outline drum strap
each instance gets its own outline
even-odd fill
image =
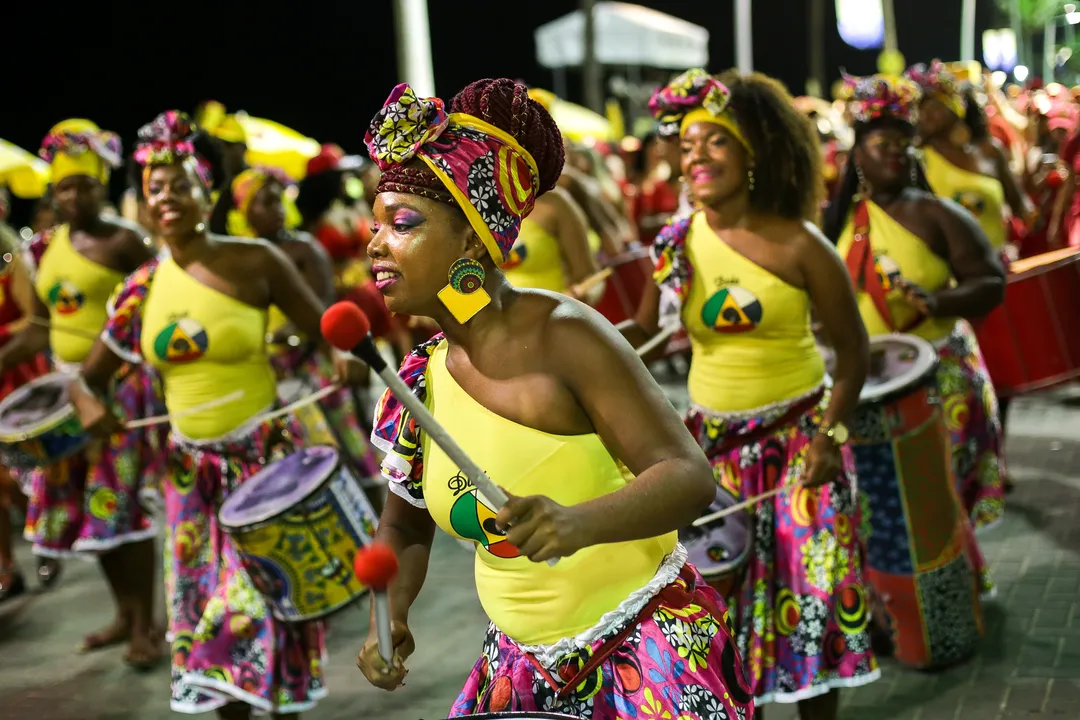
[[[926,319],[922,313],[917,314],[912,320],[900,328],[896,326],[886,300],[886,293],[875,265],[875,260],[870,239],[870,224],[867,204],[864,199],[858,203],[854,211],[854,238],[852,246],[847,255],[846,262],[850,278],[855,289],[865,291],[870,297],[879,314],[894,332],[906,333],[913,329]]]
[[[724,441],[705,454],[710,461],[729,452],[734,449],[757,441],[773,433],[777,430],[793,422],[818,404],[824,394],[824,386],[811,395],[795,403],[781,415],[771,422],[761,424],[752,430],[744,433],[726,435]]]
[[[574,691],[608,659],[625,641],[638,625],[653,615],[661,605],[675,609],[681,609],[693,604],[700,606],[712,615],[718,622],[723,622],[724,614],[714,602],[710,594],[697,586],[691,565],[686,564],[680,571],[680,576],[686,584],[685,590],[676,581],[662,588],[621,631],[607,640],[595,650],[582,667],[571,675],[576,665],[569,664],[555,668],[561,682],[557,681],[545,667],[530,653],[523,653],[552,689],[556,690],[559,697],[564,698]]]

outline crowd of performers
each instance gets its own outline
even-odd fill
[[[616,147],[570,147],[546,109],[551,97],[508,79],[475,81],[447,102],[396,86],[365,134],[370,163],[325,144],[297,184],[278,168],[247,165],[243,127],[224,112],[165,112],[143,127],[126,161],[118,138],[87,120],[67,120],[50,129],[40,153],[50,163],[50,196],[25,247],[5,235],[0,362],[4,396],[51,371],[61,374],[80,423],[97,438],[84,449],[42,468],[5,471],[0,516],[0,602],[27,590],[10,546],[12,507],[22,509],[43,585],[56,583],[67,555],[97,558],[116,602],[116,621],[82,640],[86,651],[126,642],[125,662],[142,669],[169,659],[173,710],[232,718],[303,713],[325,695],[325,623],[275,617],[219,519],[220,508],[254,473],[306,443],[334,443],[382,513],[374,537],[394,549],[401,568],[389,590],[395,658],[381,658],[374,626],[356,661],[371,684],[390,691],[402,685],[415,643],[408,614],[424,583],[436,527],[475,549],[475,583],[491,624],[451,715],[543,710],[598,720],[633,717],[752,718],[768,703],[797,703],[803,720],[835,719],[841,690],[877,681],[881,656],[918,669],[941,669],[969,659],[983,635],[982,602],[995,591],[976,533],[1000,521],[1005,506],[1004,413],[975,335],[979,322],[1002,303],[1010,261],[1080,242],[1075,180],[1080,161],[1077,103],[1066,91],[1001,92],[936,61],[896,77],[845,78],[832,127],[768,76],[689,70],[655,93],[649,107],[658,127],[629,158]],[[362,307],[411,390],[511,499],[496,509],[388,389],[369,412],[367,366],[323,340],[318,321],[327,304],[344,298]],[[902,338],[930,354],[925,372],[885,400],[867,403],[867,388],[890,380],[879,339]],[[644,365],[689,343],[688,413],[680,418]],[[700,558],[686,549],[705,508],[759,496],[760,501],[700,531],[718,535]],[[157,523],[163,524],[167,627],[157,627],[153,610]],[[122,218],[106,210],[109,175],[127,162],[130,180]],[[316,414],[273,412],[296,397],[326,388]],[[739,558],[718,571],[721,545]],[[646,263],[655,282],[632,277]],[[168,414],[166,423],[130,423]]]

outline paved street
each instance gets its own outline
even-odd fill
[[[1003,720],[1007,718],[1080,718],[1080,390],[1064,390],[1016,401],[1011,412],[1008,455],[1017,490],[1010,496],[1007,520],[982,540],[999,586],[999,601],[987,608],[988,638],[980,655],[964,666],[939,674],[917,673],[884,661],[882,681],[844,694],[843,720]],[[94,565],[71,562],[57,590],[10,603],[0,609],[0,717],[4,720],[156,720],[174,717],[168,710],[168,670],[164,667],[145,675],[137,675],[122,666],[120,649],[79,656],[73,650],[83,634],[110,621],[110,604],[106,587]],[[478,652],[485,623],[472,583],[472,556],[441,534],[437,540],[430,575],[412,618],[418,646],[406,687],[392,694],[371,689],[355,669],[353,658],[365,633],[367,608],[334,617],[330,641],[330,698],[308,717],[315,719],[435,720],[444,718]],[[769,706],[768,720],[794,720],[793,708]],[[21,545],[18,556],[24,568],[33,567],[28,547]]]

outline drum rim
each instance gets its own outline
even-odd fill
[[[861,391],[859,400],[860,404],[880,402],[884,398],[924,381],[934,372],[938,362],[938,353],[930,341],[915,335],[902,333],[893,333],[882,335],[875,335],[870,337],[870,349],[873,350],[875,342],[882,343],[891,341],[910,342],[919,353],[913,366],[919,372],[913,372],[908,376],[901,376],[869,389],[865,385]]]
[[[54,429],[68,420],[75,415],[75,409],[69,398],[65,404],[43,419],[31,429],[25,429],[15,432],[4,432],[4,426],[0,420],[0,443],[15,443],[22,442]],[[12,391],[0,404],[0,418],[3,418],[3,409],[5,405],[15,405],[17,399],[23,398],[30,394],[33,388],[43,385],[55,376],[67,377],[70,382],[71,376],[61,372],[52,372],[29,381]]]
[[[326,448],[334,452],[334,462],[332,467],[318,483],[313,485],[312,489],[293,504],[274,511],[268,515],[264,513],[253,517],[242,524],[234,524],[225,520],[225,511],[229,504],[234,498],[239,497],[239,492],[235,493],[223,503],[218,513],[218,519],[222,527],[227,530],[243,531],[254,530],[279,518],[299,505],[304,503],[324,488],[343,466],[340,450],[332,445],[318,444],[303,447],[265,466],[244,481],[245,486],[260,474],[289,458],[294,454],[300,453],[319,448]]]

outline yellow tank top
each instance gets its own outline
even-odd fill
[[[568,292],[568,288],[561,250],[558,240],[537,223],[528,218],[524,220],[517,240],[503,265],[503,270],[509,282],[516,287],[548,290],[563,293]]]
[[[693,281],[681,314],[692,345],[692,360],[687,383],[691,402],[717,412],[739,412],[754,409],[806,393],[823,383],[825,367],[810,327],[810,300],[806,291],[788,284],[732,249],[710,228],[703,213],[697,213],[690,226],[685,248],[693,271]]]
[[[932,148],[928,147],[923,149],[926,175],[931,187],[938,196],[950,199],[968,209],[976,218],[994,248],[1001,248],[1006,242],[1008,237],[1004,217],[1005,198],[1003,185],[995,178],[959,168]]]
[[[421,440],[424,460],[422,484],[426,505],[437,525],[454,537],[477,542],[475,574],[479,598],[491,621],[510,637],[521,644],[547,644],[585,631],[652,579],[666,555],[675,549],[677,533],[642,540],[588,547],[552,566],[523,558],[494,529],[495,512],[459,472],[458,468],[424,433]],[[568,436],[552,435],[502,418],[478,403],[457,384],[445,367],[447,345],[445,339],[432,354],[426,374],[428,405],[443,427],[469,430],[455,435],[463,448],[497,483],[516,496],[543,494],[564,505],[575,505],[620,490],[627,482],[617,464],[596,434]]]
[[[886,301],[896,328],[904,328],[917,316],[917,312],[905,299],[897,281],[903,278],[930,292],[934,292],[948,285],[952,280],[951,270],[947,262],[932,251],[928,245],[889,216],[887,212],[875,204],[867,202],[870,225],[870,240],[878,276],[886,293]],[[888,321],[881,316],[868,293],[860,289],[857,293],[857,300],[863,321],[870,336],[893,333]],[[949,336],[955,324],[955,318],[928,318],[914,328],[905,331],[933,342]],[[839,253],[846,258],[854,241],[854,224],[850,219],[837,244]]]
[[[244,393],[239,399],[204,411],[178,417],[174,421],[175,430],[192,439],[208,439],[220,437],[237,429],[258,413],[270,407],[276,399],[276,381],[265,350],[267,311],[251,306],[200,283],[168,257],[161,260],[143,310],[143,322],[140,343],[143,355],[163,376],[166,404],[171,414],[180,414],[189,409],[240,390]]]
[[[67,363],[82,363],[95,343],[86,333],[95,335],[101,331],[108,319],[107,304],[118,285],[124,281],[125,273],[109,268],[91,260],[77,251],[71,244],[68,224],[63,224],[55,229],[39,262],[35,278],[35,292],[50,311],[50,344],[53,354],[60,360]]]

